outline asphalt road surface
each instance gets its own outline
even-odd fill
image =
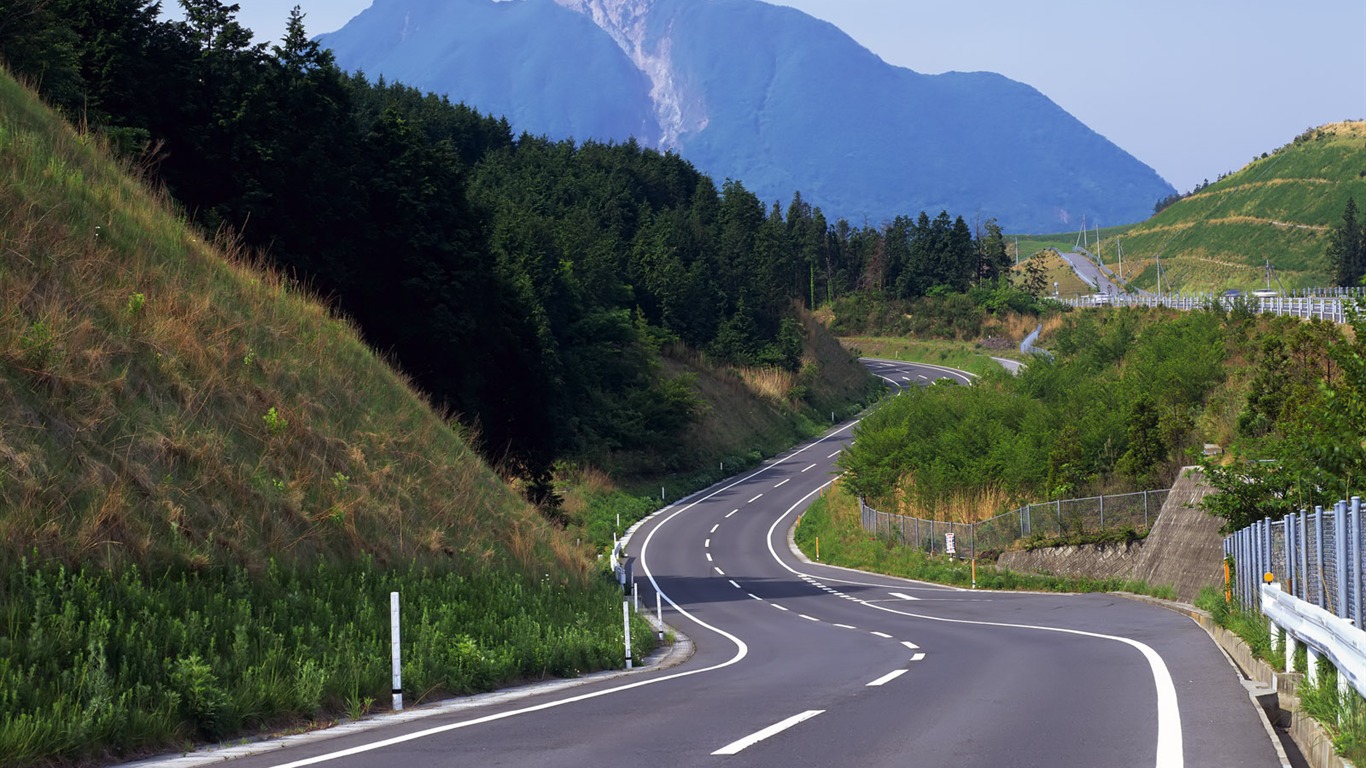
[[[807,563],[789,550],[788,535],[795,518],[834,477],[836,456],[850,440],[854,425],[845,425],[746,474],[664,509],[636,530],[629,543],[644,608],[663,595],[665,621],[690,638],[696,651],[685,663],[602,679],[236,760],[231,768],[330,766],[337,768],[416,768],[462,766],[640,768],[644,766],[1126,766],[1278,766],[1268,735],[1230,665],[1206,634],[1185,616],[1111,595],[1018,594],[959,590]],[[971,380],[960,372],[909,363],[866,361],[883,379],[903,388],[943,378]]]

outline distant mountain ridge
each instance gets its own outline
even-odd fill
[[[833,26],[796,10],[751,0],[377,0],[339,31],[320,37],[343,67],[441,92],[491,114],[506,115],[516,130],[578,140],[625,141],[677,152],[717,179],[736,178],[767,201],[790,199],[795,190],[834,217],[875,224],[898,215],[945,209],[969,218],[995,216],[1011,231],[1053,231],[1082,217],[1121,224],[1150,216],[1155,201],[1175,191],[1152,170],[1072,117],[1033,88],[992,73],[923,74],[889,65]]]

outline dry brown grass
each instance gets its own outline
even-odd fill
[[[903,479],[896,492],[896,514],[930,520],[960,523],[973,523],[988,519],[1018,506],[1019,502],[999,486],[989,485],[975,490],[960,490],[932,504],[926,504],[915,500],[914,478],[909,476]]]
[[[268,558],[371,557],[382,563],[412,556],[583,573],[588,562],[477,459],[460,428],[433,412],[422,396],[362,343],[353,327],[260,263],[226,232],[210,239],[186,228],[164,197],[136,183],[88,138],[61,124],[4,78],[0,80],[0,269],[0,558],[29,554],[63,560],[173,561],[201,565],[224,560],[257,566]],[[274,429],[265,418],[273,407],[281,420]]]

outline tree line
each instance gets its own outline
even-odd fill
[[[993,220],[970,225],[946,212],[861,227],[827,218],[797,192],[788,204],[761,200],[735,179],[717,184],[676,154],[635,144],[557,141],[514,132],[506,120],[397,83],[339,70],[331,54],[307,37],[302,14],[296,7],[278,44],[258,44],[236,18],[238,6],[215,0],[180,0],[183,20],[167,20],[152,0],[0,0],[0,57],[68,118],[97,130],[121,154],[167,190],[195,223],[210,232],[228,230],[354,319],[369,343],[387,354],[438,404],[476,427],[486,457],[530,481],[534,499],[545,500],[552,465],[563,458],[600,459],[620,450],[666,454],[697,406],[686,384],[660,376],[657,356],[670,344],[688,345],[725,364],[799,367],[802,342],[793,304],[815,307],[864,290],[896,300],[1001,284],[1010,266],[1003,235]]]

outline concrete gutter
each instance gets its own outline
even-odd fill
[[[1217,625],[1209,613],[1188,604],[1128,593],[1119,593],[1124,597],[1171,610],[1189,617],[1203,628],[1242,677],[1250,698],[1255,703],[1283,767],[1291,765],[1272,724],[1287,725],[1290,737],[1311,768],[1355,768],[1354,764],[1338,755],[1330,737],[1320,724],[1304,712],[1300,706],[1297,691],[1302,675],[1295,673],[1280,673],[1255,656],[1245,641],[1230,630]]]

